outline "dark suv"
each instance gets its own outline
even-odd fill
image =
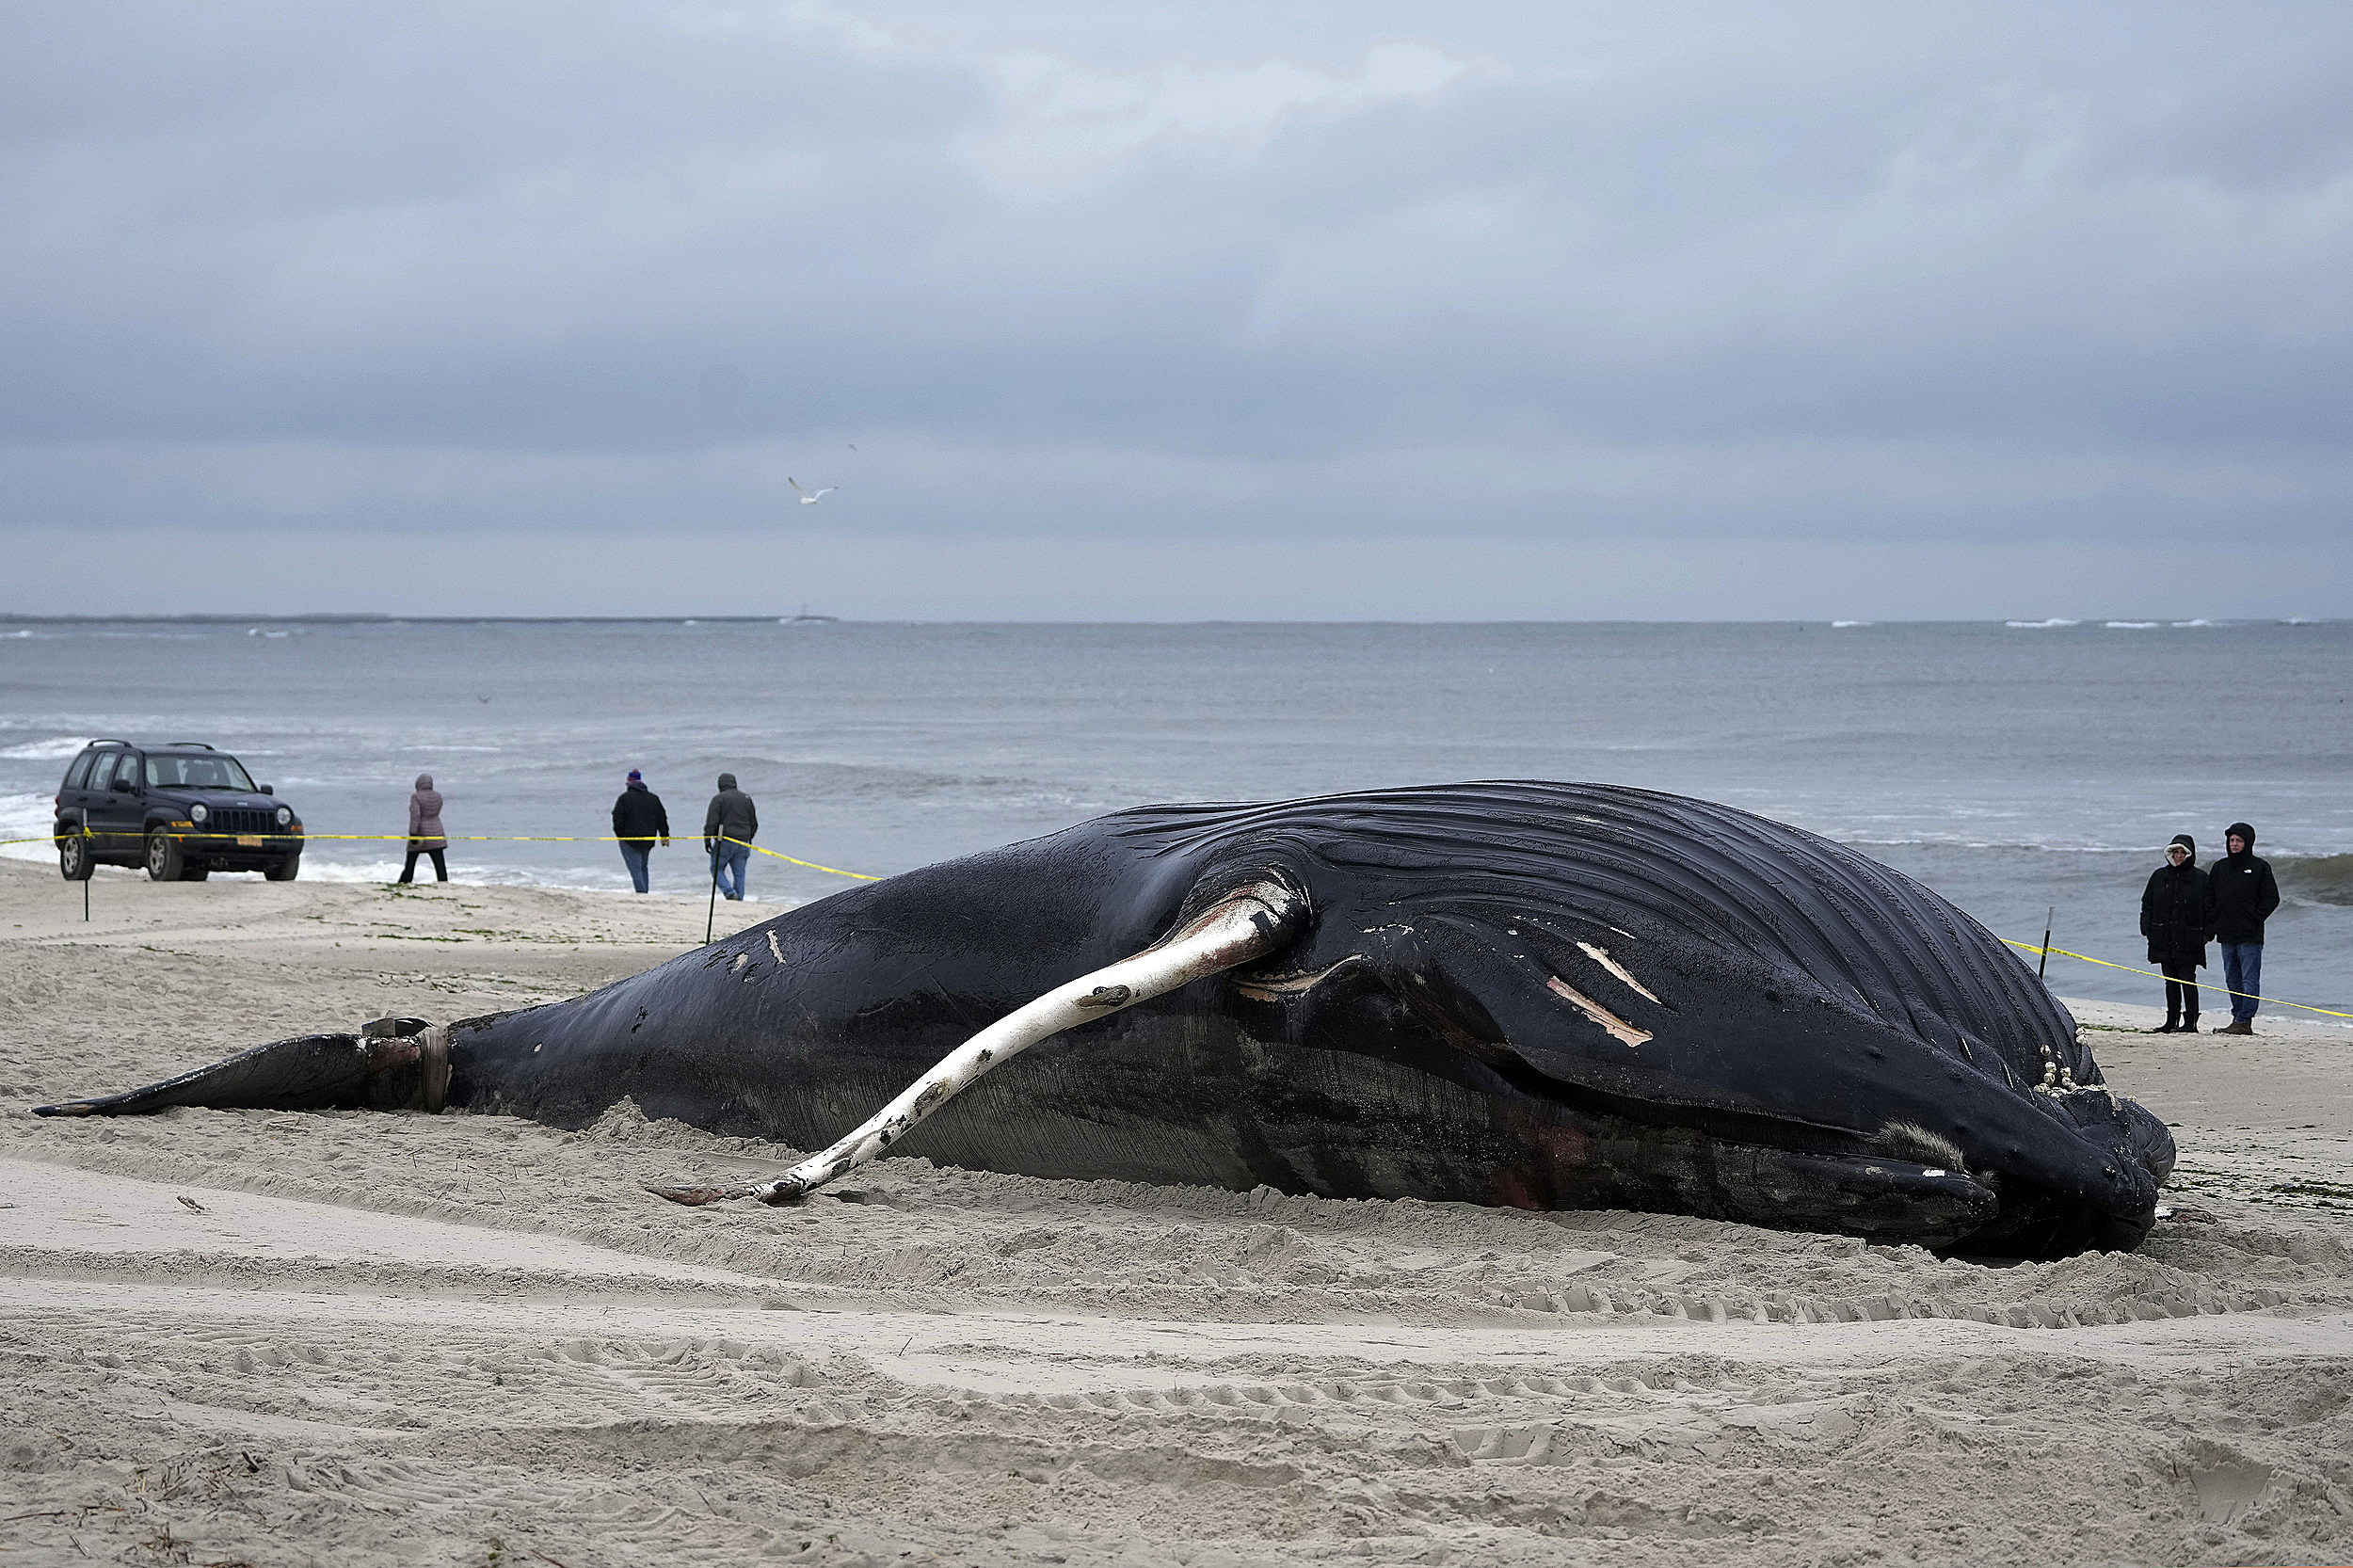
[[[198,742],[145,745],[104,738],[84,748],[68,770],[55,804],[60,872],[69,880],[87,879],[97,862],[146,867],[152,881],[204,880],[211,871],[262,871],[270,881],[293,880],[298,873],[304,828],[292,808],[274,799],[269,785],[256,785],[237,759]]]

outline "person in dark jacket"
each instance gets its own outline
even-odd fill
[[[2208,874],[2196,866],[2196,846],[2189,835],[2176,835],[2167,849],[2167,864],[2153,872],[2141,900],[2140,931],[2147,939],[2149,962],[2158,965],[2166,980],[2167,1019],[2154,1032],[2197,1032],[2201,1000],[2195,971],[2206,962],[2211,898]]]
[[[735,775],[724,772],[717,776],[718,791],[708,805],[703,831],[705,849],[712,855],[712,875],[722,896],[739,902],[744,895],[744,876],[750,852],[749,844],[758,829],[757,810],[751,798],[738,788]]]
[[[2232,1022],[2215,1032],[2249,1036],[2258,1005],[2265,921],[2281,902],[2270,865],[2251,853],[2256,837],[2250,824],[2239,822],[2226,829],[2227,856],[2216,862],[2209,874],[2212,933],[2220,946],[2226,983],[2231,992]]]
[[[429,773],[417,775],[408,808],[408,822],[406,861],[397,881],[402,884],[412,883],[419,856],[429,856],[440,882],[449,881],[445,857],[447,840],[440,817],[444,802]]]
[[[614,805],[612,818],[614,833],[620,842],[620,851],[637,894],[649,890],[649,854],[657,840],[664,848],[670,844],[670,827],[663,803],[644,783],[640,770],[630,770],[624,790]]]

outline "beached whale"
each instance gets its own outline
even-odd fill
[[[1908,877],[1823,838],[1718,804],[1609,785],[1492,781],[1253,805],[1141,808],[827,897],[581,999],[428,1029],[415,1019],[274,1044],[130,1094],[42,1108],[41,1114],[123,1114],[179,1105],[488,1111],[579,1128],[628,1096],[648,1115],[823,1151],[759,1190],[674,1189],[680,1202],[745,1194],[783,1202],[886,1150],[995,1172],[1556,1208],[1609,1207],[1670,1211],[2017,1256],[2133,1247],[2148,1230],[2175,1151],[2160,1120],[2106,1089],[2070,1016],[2025,965],[1969,917]]]

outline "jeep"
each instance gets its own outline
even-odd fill
[[[211,871],[260,871],[271,881],[294,880],[298,873],[305,829],[291,807],[274,799],[270,785],[256,785],[237,759],[201,743],[180,742],[158,745],[103,738],[88,744],[71,763],[56,800],[56,831],[61,874],[68,880],[87,880],[97,863],[144,866],[152,881],[204,880]]]

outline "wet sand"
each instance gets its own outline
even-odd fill
[[[0,1562],[413,1563],[955,1562],[2268,1563],[2353,1560],[2353,1030],[2261,1017],[2255,1040],[2145,1035],[2155,1011],[2077,1004],[2109,1079],[2177,1125],[2176,1212],[2139,1252],[2009,1268],[1713,1222],[1612,1212],[1554,1214],[1023,1179],[888,1160],[798,1208],[675,1208],[638,1182],[776,1172],[792,1151],[615,1112],[578,1135],[496,1117],[182,1112],[130,1121],[37,1122],[30,1104],[160,1077],[259,1041],[400,1012],[443,1019],[574,994],[699,942],[701,901],[507,888],[146,882],[103,872],[84,925],[79,891],[37,866],[0,868]],[[723,930],[777,911],[722,905]]]

